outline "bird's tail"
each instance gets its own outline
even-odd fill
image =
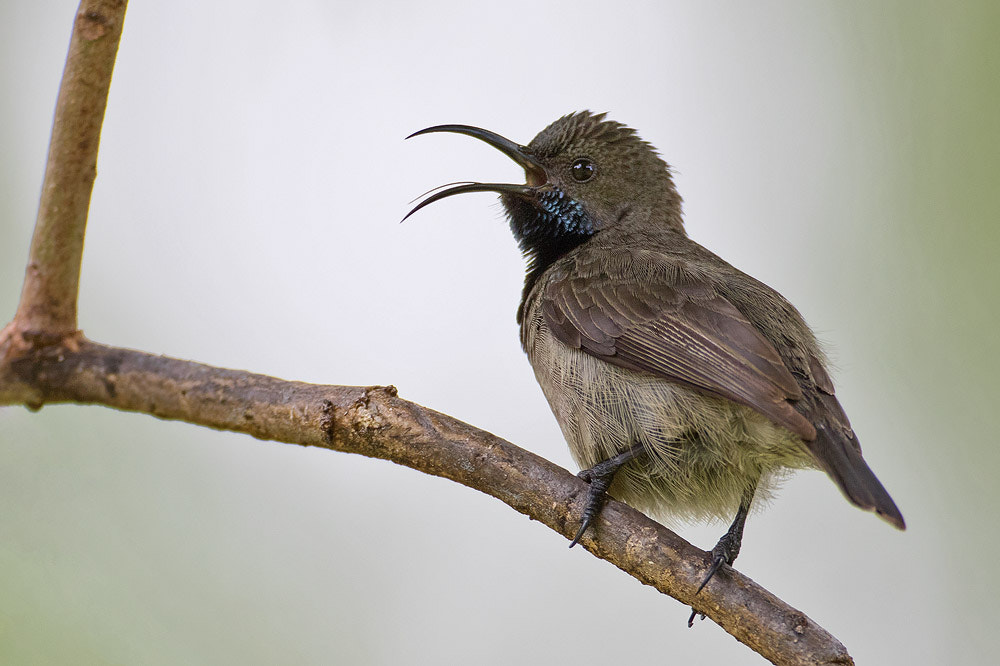
[[[889,494],[862,457],[857,441],[831,430],[827,424],[820,423],[816,425],[817,437],[812,441],[807,442],[807,446],[823,468],[850,501],[862,509],[871,510],[888,522],[901,530],[905,530],[905,521]]]

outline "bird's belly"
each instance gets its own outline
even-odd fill
[[[732,519],[745,490],[757,483],[757,496],[766,498],[782,468],[809,467],[811,459],[799,438],[752,409],[721,398],[706,395],[654,375],[624,369],[567,346],[552,337],[542,322],[528,337],[526,349],[538,381],[558,421],[576,462],[585,469],[642,443],[647,455],[631,462],[618,473],[610,494],[637,508],[663,517]]]

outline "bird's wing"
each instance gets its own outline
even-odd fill
[[[578,256],[555,270],[545,283],[541,297],[541,313],[557,340],[617,366],[649,373],[753,408],[807,440],[816,438],[815,427],[788,402],[802,398],[801,389],[775,349],[730,302],[718,294],[709,282],[688,271],[682,259],[647,250],[622,249],[603,255],[600,261]]]

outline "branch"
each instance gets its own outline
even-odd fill
[[[381,458],[458,482],[491,495],[571,539],[587,496],[587,485],[568,472],[489,433],[398,397],[392,387],[315,386],[92,343],[77,332],[76,304],[84,236],[104,110],[126,6],[125,0],[83,0],[78,11],[58,100],[42,195],[19,307],[11,323],[0,331],[0,405],[22,404],[34,409],[51,402],[98,404],[214,428],[246,433],[255,437]],[[820,626],[737,572],[725,566],[699,595],[695,592],[709,565],[708,556],[670,531],[621,503],[609,501],[580,544],[643,582],[706,614],[733,636],[776,664],[854,664],[844,647]]]
[[[37,409],[44,401],[97,404],[251,435],[257,438],[318,447],[393,461],[419,471],[449,479],[491,495],[570,539],[574,535],[587,495],[587,484],[558,466],[485,431],[398,397],[393,387],[351,387],[308,384],[101,345],[81,339],[78,351],[44,347],[0,369],[0,404],[12,404],[30,398]],[[803,614],[736,571],[724,567],[700,594],[694,594],[709,565],[707,554],[627,505],[610,500],[580,545],[643,582],[706,614],[733,636],[776,664],[853,664],[842,644]]]
[[[77,325],[77,298],[84,237],[92,189],[96,174],[96,162],[104,113],[127,4],[126,0],[83,0],[76,14],[66,63],[56,105],[53,129],[37,218],[19,306],[13,326],[21,337],[44,336],[49,342],[74,335]]]

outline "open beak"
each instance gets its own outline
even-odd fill
[[[528,155],[524,147],[488,130],[466,125],[439,125],[418,131],[410,135],[407,139],[420,135],[437,132],[449,132],[463,134],[474,137],[496,148],[512,159],[525,170],[527,184],[483,183],[468,183],[445,189],[430,196],[413,208],[403,219],[406,219],[427,205],[453,195],[471,192],[496,192],[530,197],[534,195],[539,187],[547,183],[544,169],[535,159]]]

